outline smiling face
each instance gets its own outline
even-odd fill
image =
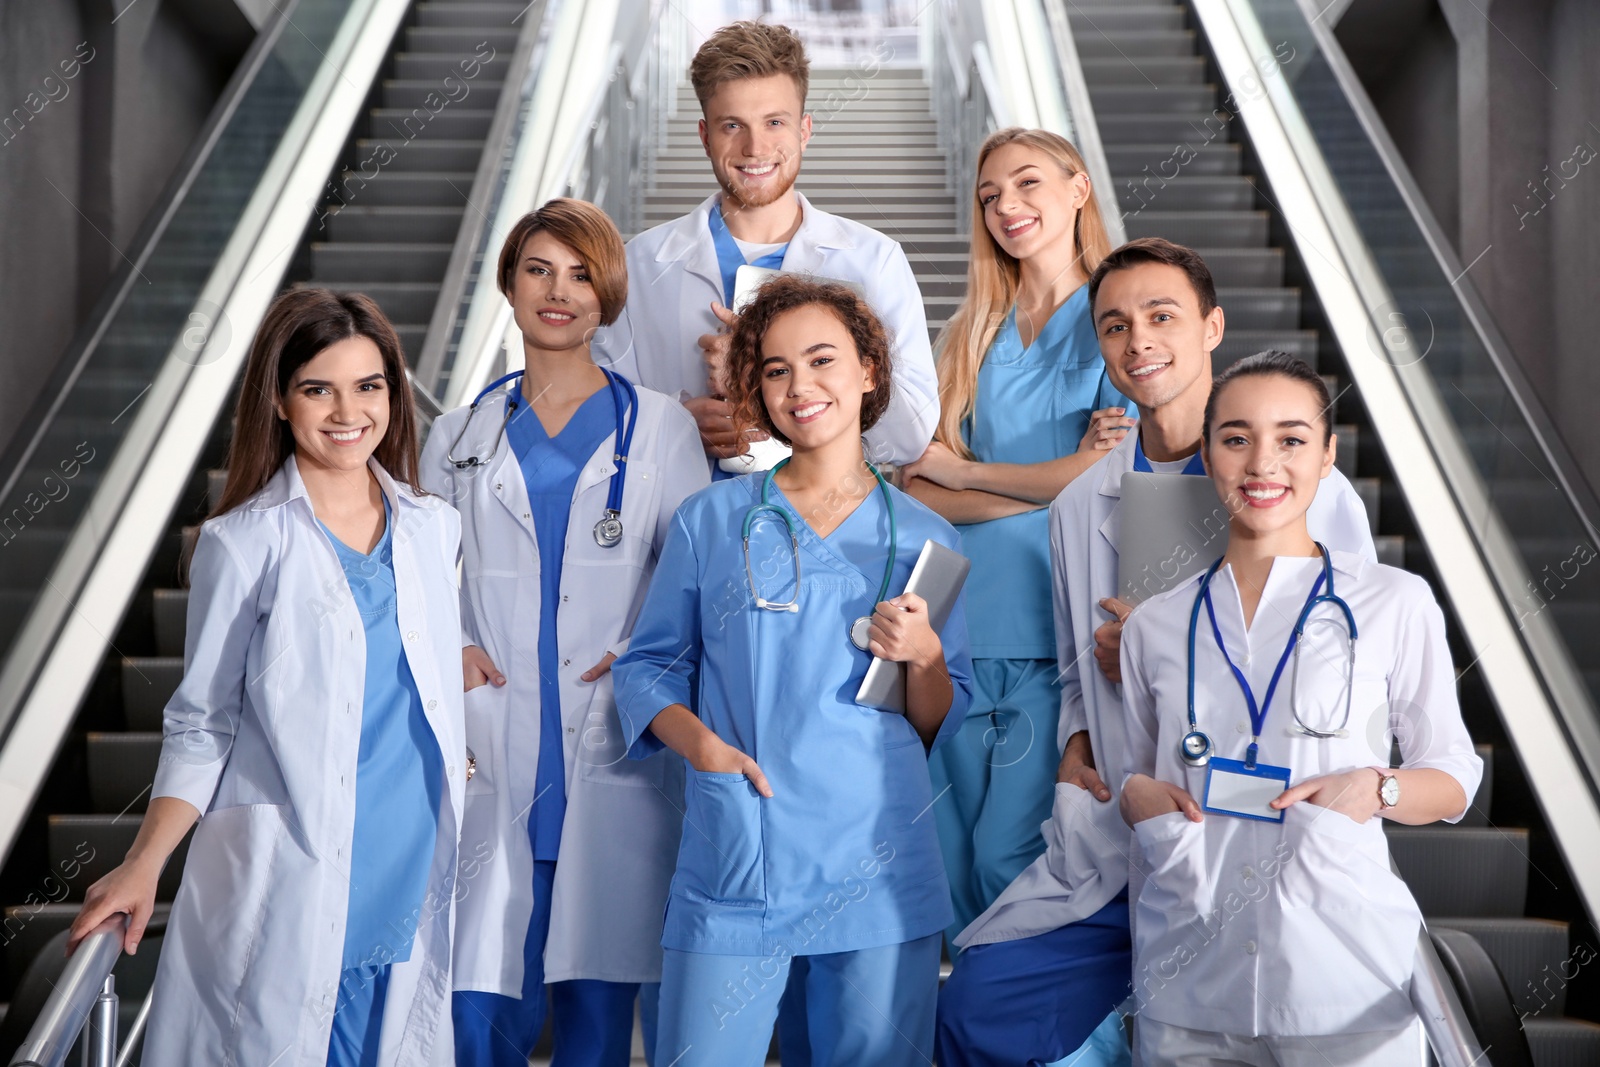
[[[706,100],[698,133],[729,207],[761,208],[774,203],[790,191],[799,173],[802,153],[811,136],[811,117],[803,112],[803,103],[796,80],[783,74],[726,81]]]
[[[540,230],[530,234],[523,244],[509,296],[515,320],[526,344],[545,351],[564,351],[585,347],[602,321],[601,302],[592,285],[588,268],[572,249],[546,231]]]
[[[385,376],[383,358],[378,346],[368,337],[356,336],[329,345],[291,375],[279,405],[279,416],[288,422],[296,444],[296,455],[299,466],[342,471],[361,471],[389,428],[391,390]]]
[[[1183,269],[1164,263],[1146,262],[1105,274],[1094,300],[1094,313],[1100,349],[1113,385],[1143,412],[1153,411],[1192,391],[1209,392],[1211,376],[1210,354],[1223,337],[1223,312],[1218,306],[1203,314],[1196,291]]]
[[[1042,150],[1021,142],[1006,143],[989,154],[980,169],[977,193],[986,227],[999,247],[1014,258],[1023,261],[1048,248],[1074,248],[1076,218],[1091,189],[1086,175],[1068,175],[1057,162]]]
[[[1228,381],[1212,399],[1213,420],[1204,450],[1207,467],[1218,493],[1231,512],[1233,527],[1259,536],[1302,525],[1322,479],[1331,472],[1336,454],[1336,441],[1328,432],[1327,413],[1311,386],[1279,374],[1253,374]]]
[[[873,367],[862,362],[847,326],[825,306],[812,304],[785,311],[772,320],[761,342],[761,398],[775,429],[792,443],[796,451],[814,450],[846,436],[860,438],[863,397],[877,386]]]

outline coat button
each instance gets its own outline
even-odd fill
[[[1247,865],[1242,870],[1242,877],[1245,879],[1251,879],[1256,877],[1256,872],[1253,867]]]
[[[503,486],[503,483],[497,482],[495,485],[495,489],[497,492],[502,490]]]
[[[570,666],[571,662],[570,658],[563,660],[563,666]]]
[[[531,513],[524,512],[524,519],[531,519]]]
[[[436,709],[437,705],[437,701],[430,700],[427,707],[431,711]]]
[[[1244,949],[1247,955],[1253,955],[1256,953],[1257,947],[1255,940],[1249,940],[1245,942]]]
[[[575,732],[575,728],[569,726],[566,730],[567,734],[571,734]]]
[[[562,602],[564,603],[569,601],[569,595],[563,594],[561,598]]]
[[[407,638],[409,640],[414,641],[417,639],[418,635],[417,631],[408,631]]]
[[[454,774],[454,765],[452,764],[447,766],[447,776],[453,778]]]

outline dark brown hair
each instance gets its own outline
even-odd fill
[[[546,232],[572,250],[588,271],[591,286],[599,300],[602,325],[612,325],[621,313],[627,298],[628,280],[624,246],[619,231],[606,213],[592,203],[570,198],[555,198],[519,219],[506,238],[499,257],[497,281],[499,290],[509,298],[526,241],[535,233]]]
[[[1242,378],[1276,376],[1304,384],[1312,391],[1317,402],[1324,427],[1324,446],[1332,438],[1332,400],[1325,381],[1308,363],[1298,357],[1279,350],[1267,350],[1245,358],[1228,366],[1214,378],[1204,411],[1202,439],[1209,446],[1217,399],[1226,386]]]
[[[210,512],[212,517],[228,512],[264,488],[296,447],[290,427],[278,414],[293,374],[335,343],[360,336],[371,340],[381,352],[390,399],[389,426],[372,455],[393,478],[418,492],[418,438],[413,398],[400,341],[392,325],[372,299],[360,293],[337,293],[327,289],[295,289],[281,294],[269,308],[252,345],[236,405],[234,431],[227,458],[227,480],[221,498]]]
[[[719,28],[697,50],[689,66],[690,80],[703,111],[709,99],[721,85],[731,81],[785,75],[793,79],[799,92],[803,112],[809,84],[809,64],[801,39],[788,27],[751,21],[741,21]]]
[[[734,423],[741,430],[760,429],[786,444],[791,442],[775,428],[761,393],[763,339],[777,316],[814,304],[827,309],[846,329],[853,340],[860,363],[871,368],[876,379],[874,389],[862,397],[861,432],[871,429],[888,409],[891,392],[890,342],[884,326],[865,302],[849,287],[835,283],[824,283],[793,275],[780,275],[765,283],[740,315],[732,334],[727,369],[728,388]]]
[[[1099,287],[1110,273],[1148,263],[1164,264],[1179,268],[1187,275],[1199,303],[1200,315],[1207,316],[1217,305],[1216,291],[1212,274],[1201,256],[1191,249],[1158,237],[1147,237],[1130,241],[1112,251],[1094,270],[1088,282],[1088,291],[1092,314]]]

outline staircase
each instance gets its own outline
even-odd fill
[[[416,4],[399,35],[370,109],[358,122],[339,173],[332,177],[294,257],[296,284],[368,293],[394,322],[410,360],[419,354],[475,175],[506,68],[515,49],[526,4],[430,0]],[[160,751],[163,709],[181,678],[187,599],[179,559],[222,489],[230,419],[223,416],[128,615],[0,878],[0,889],[12,903],[4,912],[5,985],[13,990],[39,949],[70,924],[88,886],[118,864],[131,844],[146,806]],[[118,964],[124,1033],[148,988],[156,953],[147,950]],[[156,915],[166,915],[182,874],[187,840],[162,873]],[[138,980],[129,980],[132,958],[141,961]]]
[[[1254,169],[1243,123],[1221,109],[1225,100],[1196,23],[1184,4],[1170,0],[1137,0],[1118,4],[1066,5],[1129,238],[1158,235],[1198,249],[1213,271],[1228,327],[1215,357],[1216,369],[1267,346],[1304,356],[1328,379],[1336,401],[1339,465],[1355,484],[1373,521],[1381,560],[1431,576],[1435,565],[1412,534],[1404,500],[1394,486],[1357,394],[1344,391],[1348,376],[1312,292],[1299,286],[1305,275],[1269,191]],[[1600,1025],[1566,1016],[1568,985],[1587,946],[1574,946],[1567,921],[1528,916],[1530,870],[1543,903],[1587,928],[1583,907],[1547,846],[1536,866],[1529,856],[1548,840],[1513,752],[1506,746],[1496,712],[1475,676],[1463,669],[1461,696],[1466,723],[1479,746],[1485,765],[1484,781],[1468,815],[1457,826],[1386,827],[1392,855],[1431,925],[1457,928],[1474,935],[1498,967],[1518,1007],[1537,1067],[1600,1063]],[[1474,661],[1452,620],[1452,653],[1462,669]],[[1531,828],[1499,827],[1489,817],[1503,808],[1502,819],[1527,819]],[[1600,1013],[1600,1003],[1582,1004],[1584,1015]]]

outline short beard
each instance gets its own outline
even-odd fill
[[[769,191],[759,194],[760,199],[749,198],[741,195],[731,178],[724,179],[719,182],[723,189],[725,206],[724,215],[728,213],[725,207],[757,209],[766,207],[778,201],[792,189],[798,177],[799,170],[798,166],[784,178],[784,169],[790,161],[786,160],[776,168],[780,176],[780,184],[775,184]]]

